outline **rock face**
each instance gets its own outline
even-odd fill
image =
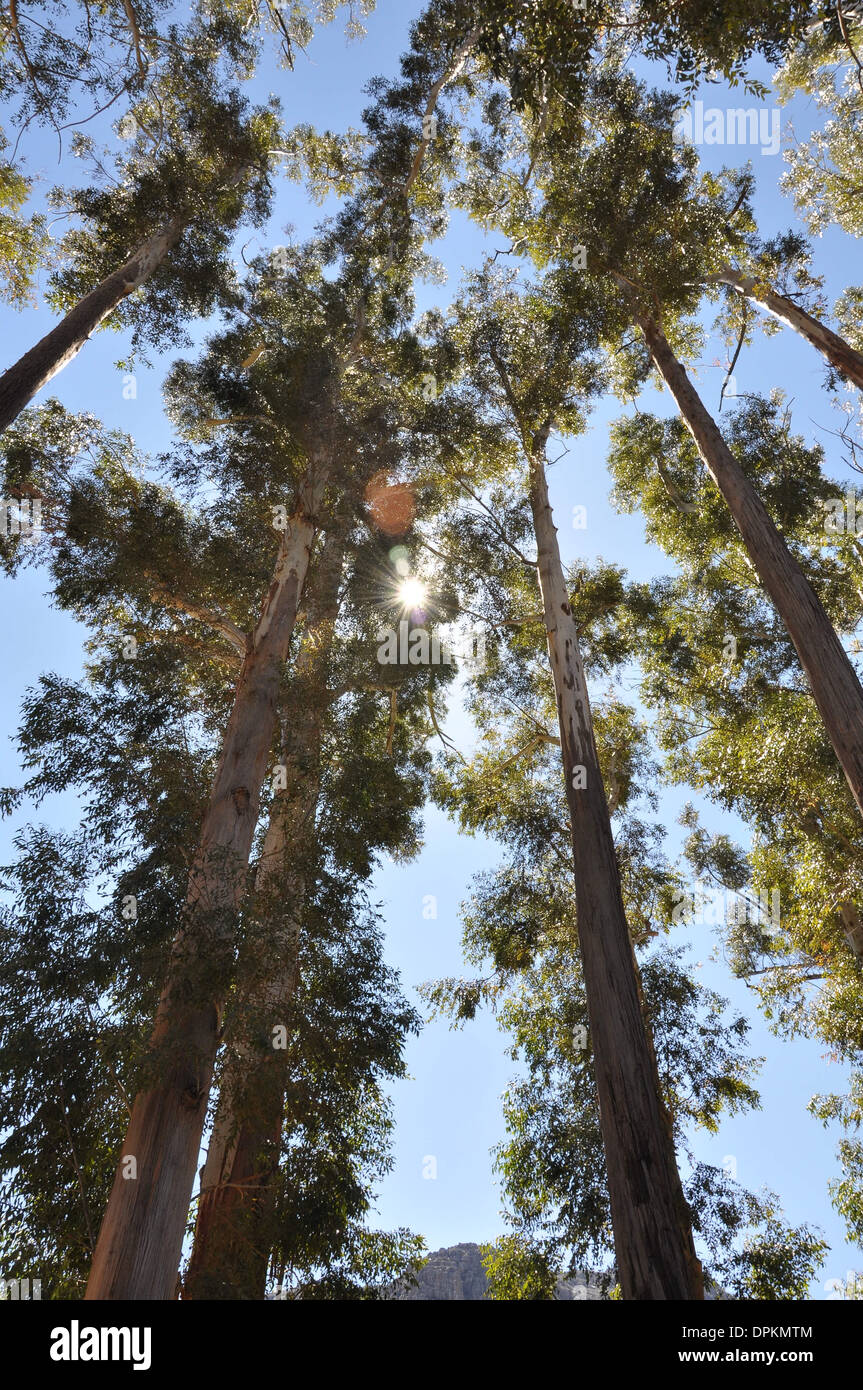
[[[400,1300],[441,1301],[478,1301],[484,1298],[487,1286],[487,1278],[483,1268],[480,1248],[477,1244],[465,1243],[442,1249],[432,1253],[423,1269],[418,1272],[416,1287],[408,1287],[402,1282],[394,1288],[391,1297]],[[557,1300],[596,1300],[602,1297],[594,1276],[581,1274],[573,1279],[558,1282],[556,1296]]]

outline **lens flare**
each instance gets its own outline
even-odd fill
[[[406,609],[414,609],[421,608],[425,602],[427,594],[426,586],[420,580],[411,577],[405,579],[399,587],[399,598]]]

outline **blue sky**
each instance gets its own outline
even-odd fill
[[[488,1150],[503,1137],[500,1096],[514,1068],[493,1018],[482,1016],[457,1033],[441,1022],[432,1023],[407,1047],[411,1080],[397,1085],[394,1169],[381,1188],[376,1221],[384,1227],[407,1226],[423,1234],[430,1249],[462,1241],[484,1241],[501,1233],[500,1200]],[[728,1155],[736,1159],[738,1179],[751,1189],[767,1184],[782,1196],[789,1219],[821,1225],[833,1247],[812,1297],[827,1297],[823,1282],[863,1267],[863,1253],[844,1244],[842,1224],[830,1206],[826,1183],[836,1175],[835,1133],[828,1133],[805,1112],[812,1093],[843,1088],[844,1069],[828,1062],[817,1044],[773,1039],[754,1009],[748,990],[709,958],[713,943],[708,927],[688,929],[695,961],[703,962],[699,976],[752,1020],[751,1050],[767,1058],[760,1080],[763,1110],[725,1122],[718,1136],[695,1137],[696,1156],[721,1166]],[[466,838],[434,808],[428,808],[423,852],[408,866],[382,866],[373,887],[386,919],[388,960],[400,970],[409,994],[424,979],[465,973],[460,946],[459,904],[467,897],[472,874],[497,862],[499,850],[487,841]],[[288,124],[301,120],[336,129],[359,125],[363,86],[374,74],[394,75],[417,0],[379,0],[364,42],[347,44],[338,24],[319,34],[292,74],[272,68],[256,83],[258,94],[279,93]],[[598,556],[625,565],[635,579],[668,571],[663,553],[645,543],[640,517],[619,515],[611,508],[605,459],[608,423],[623,411],[614,400],[601,403],[585,436],[573,442],[551,473],[551,493],[565,563]],[[3,580],[6,666],[0,681],[0,721],[14,734],[21,696],[44,670],[79,675],[85,632],[70,617],[49,608],[44,575],[29,570],[14,581]],[[171,358],[137,369],[137,398],[124,399],[122,375],[113,364],[128,352],[124,335],[100,333],[48,388],[71,410],[89,409],[108,424],[129,431],[144,450],[164,447],[170,436],[161,409],[160,385]],[[793,400],[793,427],[826,447],[828,471],[840,479],[847,477],[831,438],[816,427],[837,428],[837,417],[822,389],[823,362],[807,344],[785,329],[777,339],[759,339],[742,354],[735,373],[739,391],[765,391],[780,385]],[[771,236],[796,222],[792,205],[777,189],[783,158],[717,145],[700,150],[708,168],[752,159],[758,180],[756,209],[763,233]],[[457,214],[444,241],[434,248],[449,270],[449,285],[422,287],[419,307],[450,302],[464,266],[475,265],[487,246],[478,230]],[[856,244],[835,230],[816,242],[815,268],[826,276],[830,301],[859,277]],[[283,239],[287,223],[305,235],[321,215],[296,185],[282,184],[267,232],[245,234],[271,246]],[[707,827],[746,839],[741,823],[678,787],[662,791],[661,814],[669,830],[668,852],[676,853],[681,837],[675,821],[686,799],[697,801]],[[2,307],[0,314],[5,359],[11,363],[52,325],[52,315],[42,308],[17,313]],[[30,172],[69,183],[68,165],[58,172],[56,138],[33,133],[24,147]],[[73,824],[78,813],[74,796],[47,801],[38,815],[55,824]],[[705,364],[697,377],[707,403],[715,411],[724,372]],[[20,777],[14,745],[0,739],[0,782],[13,785]],[[750,99],[714,86],[699,94],[707,106],[749,106]],[[464,750],[471,730],[456,710],[447,727]],[[805,101],[791,111],[799,136],[816,117]],[[18,819],[0,825],[0,855],[6,860]],[[587,506],[587,530],[573,530],[569,520],[576,504]],[[644,406],[670,414],[668,397],[646,392]],[[704,352],[704,364],[726,355],[718,340]],[[422,916],[425,896],[437,898],[437,918]],[[428,1157],[436,1159],[437,1177],[423,1177]],[[119,145],[108,129],[90,131]],[[191,329],[199,341],[206,326]]]

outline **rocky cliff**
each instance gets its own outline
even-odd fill
[[[423,1269],[419,1271],[415,1288],[400,1284],[393,1290],[392,1297],[401,1300],[441,1301],[459,1300],[478,1301],[484,1298],[488,1282],[482,1264],[480,1246],[471,1242],[442,1249],[432,1253]],[[556,1297],[560,1300],[594,1300],[602,1297],[594,1276],[582,1274],[571,1280],[558,1282]]]

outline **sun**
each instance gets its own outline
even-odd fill
[[[414,609],[422,607],[426,600],[427,592],[425,584],[416,578],[408,577],[400,584],[398,592],[399,598],[406,609]]]

